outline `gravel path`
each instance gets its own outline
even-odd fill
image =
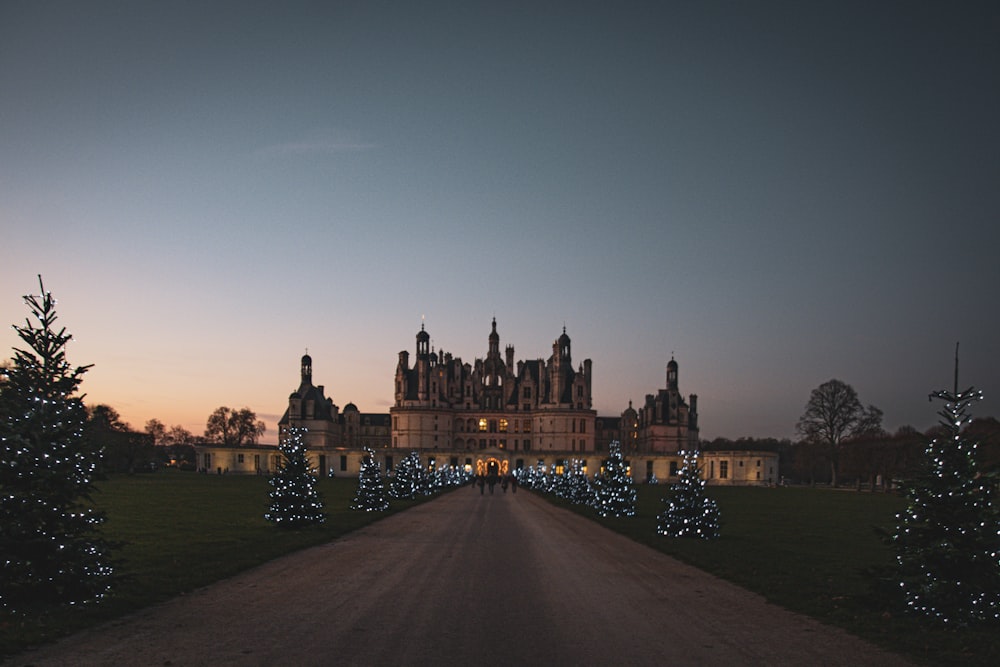
[[[903,665],[907,662],[841,631],[769,604],[761,597],[660,554],[526,492],[485,494],[462,488],[327,544],[276,560],[230,579],[10,660],[13,665],[499,665]]]

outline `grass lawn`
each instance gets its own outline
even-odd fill
[[[101,529],[108,539],[125,543],[114,555],[122,561],[116,571],[123,577],[112,598],[92,607],[54,612],[44,618],[0,619],[0,657],[32,645],[52,640],[91,625],[176,596],[233,575],[274,558],[306,547],[324,543],[421,501],[392,501],[389,512],[360,512],[347,509],[357,489],[357,479],[320,479],[317,485],[328,516],[325,524],[301,529],[279,529],[262,517],[269,503],[269,486],[265,477],[204,475],[167,469],[154,474],[116,476],[98,483],[93,504],[107,513],[108,520]]]
[[[896,513],[904,508],[904,499],[888,494],[805,488],[708,487],[708,493],[720,505],[721,537],[716,540],[669,538],[655,534],[656,516],[662,509],[666,486],[640,485],[636,517],[615,519],[602,519],[591,509],[552,500],[647,545],[760,594],[777,604],[842,628],[925,664],[1000,665],[1000,633],[995,629],[944,630],[897,613],[889,592],[892,583],[878,576],[892,566],[892,549],[881,540],[877,528],[893,533]]]
[[[995,630],[940,630],[894,612],[890,600],[876,589],[872,572],[892,564],[891,552],[876,534],[875,526],[891,531],[903,501],[892,495],[799,488],[709,488],[722,512],[722,537],[711,541],[666,538],[655,534],[656,513],[660,512],[666,487],[641,485],[637,516],[627,519],[600,519],[593,511],[552,499],[640,542],[759,593],[775,603],[840,627],[927,664],[1000,665],[1000,634]],[[0,620],[0,655],[6,655],[201,587],[289,552],[328,541],[387,515],[347,510],[356,490],[356,479],[322,479],[318,486],[329,514],[326,524],[306,529],[280,530],[263,519],[269,488],[264,477],[203,475],[166,470],[152,475],[118,476],[100,483],[94,502],[109,515],[104,530],[108,538],[127,543],[120,552],[122,581],[113,597],[100,605],[22,621]],[[391,512],[403,510],[417,502],[393,502]]]

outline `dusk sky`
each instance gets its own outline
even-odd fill
[[[675,355],[682,393],[698,395],[702,437],[792,437],[811,390],[833,377],[853,385],[863,403],[883,409],[885,428],[934,426],[940,404],[927,402],[930,391],[952,388],[955,343],[961,341],[960,384],[985,390],[973,414],[1000,417],[1000,251],[1000,2],[664,2],[650,3],[299,2],[0,2],[0,324],[23,323],[28,312],[21,295],[37,292],[37,273],[59,301],[60,322],[74,333],[69,362],[94,365],[82,384],[88,404],[107,403],[140,430],[150,417],[200,433],[216,406],[249,407],[267,422],[270,443],[308,347],[315,379],[340,408],[353,401],[362,412],[388,412],[398,351],[413,351],[422,316],[435,348],[470,361],[486,355],[491,319],[519,359],[546,358],[565,325],[575,364],[593,359],[595,409],[613,417],[665,386],[665,365]],[[0,333],[1,359],[21,343],[6,325]]]

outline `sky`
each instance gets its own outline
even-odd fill
[[[611,417],[666,386],[665,364],[675,357],[683,394],[697,394],[702,438],[793,437],[811,390],[835,377],[884,412],[884,428],[929,428],[939,420],[928,393],[953,387],[956,343],[960,343],[960,389],[972,385],[986,393],[973,415],[1000,417],[998,217],[1000,209],[1000,8],[996,2],[286,2],[0,2],[0,323],[22,324],[29,313],[21,296],[38,292],[38,274],[58,301],[60,323],[73,333],[69,362],[93,365],[82,386],[87,404],[108,403],[137,429],[153,418],[201,434],[213,409],[249,407],[268,424],[263,442],[276,442],[276,424],[299,380],[299,359],[308,349],[315,379],[340,408],[352,401],[363,412],[388,412],[399,350],[415,351],[415,334],[425,325],[435,347],[471,362],[486,355],[493,317],[503,346],[514,345],[516,359],[546,358],[565,326],[575,363],[592,358],[594,408]],[[0,358],[12,357],[16,331],[0,330]]]

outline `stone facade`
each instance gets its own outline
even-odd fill
[[[678,363],[672,358],[666,365],[666,387],[648,395],[638,411],[630,404],[618,417],[600,417],[592,407],[592,361],[588,359],[573,367],[571,341],[565,330],[553,343],[550,357],[515,361],[514,347],[508,345],[501,355],[496,319],[492,321],[486,356],[467,363],[449,353],[433,351],[423,325],[417,334],[415,356],[399,351],[394,381],[394,405],[386,413],[362,413],[351,402],[341,411],[325,393],[324,387],[312,384],[312,357],[302,356],[299,387],[288,397],[288,407],[279,422],[279,439],[289,424],[307,428],[306,443],[310,460],[322,475],[357,476],[366,447],[373,449],[385,470],[390,470],[411,451],[417,451],[428,466],[453,465],[480,472],[493,467],[502,473],[540,464],[558,469],[577,458],[591,475],[598,471],[610,441],[620,441],[632,475],[639,481],[673,481],[682,462],[679,451],[699,444],[697,395],[684,398],[679,389]],[[778,458],[773,452],[701,452],[702,475],[712,484],[765,485],[777,482]],[[199,446],[199,467],[214,472],[271,474],[281,458],[274,446],[237,447]]]
[[[503,358],[500,352],[500,341],[495,318],[488,339],[488,354],[470,364],[448,353],[436,353],[429,348],[429,335],[422,326],[416,337],[416,353],[412,368],[408,351],[400,351],[395,376],[395,404],[389,409],[392,420],[392,447],[411,450],[491,451],[509,453],[536,451],[582,453],[595,451],[594,424],[596,413],[591,407],[592,362],[588,358],[574,370],[571,353],[571,341],[565,330],[553,343],[550,358],[515,361],[513,346],[507,346]]]

